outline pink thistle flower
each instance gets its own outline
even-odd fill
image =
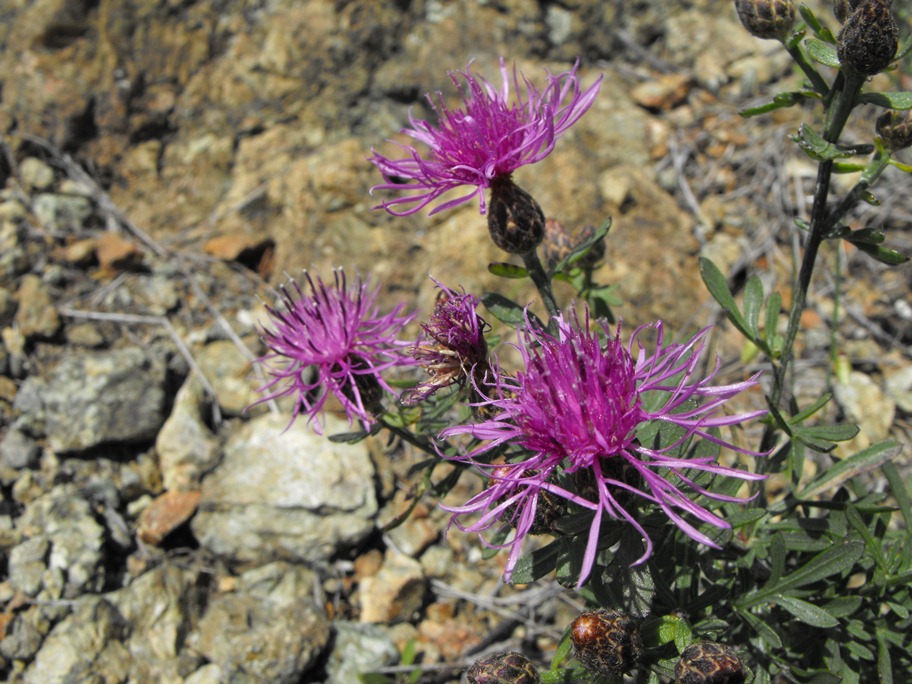
[[[517,100],[510,105],[511,80],[502,57],[500,61],[501,85],[499,90],[488,81],[471,73],[469,61],[465,72],[449,72],[464,101],[464,108],[452,110],[445,105],[442,94],[438,93],[436,102],[428,95],[428,101],[440,119],[436,127],[426,121],[409,116],[411,127],[401,131],[430,148],[424,158],[414,146],[395,143],[407,154],[403,159],[391,159],[374,152],[370,160],[389,181],[370,189],[404,192],[404,196],[384,201],[378,206],[397,216],[411,215],[432,203],[449,190],[463,186],[475,186],[468,194],[439,204],[430,211],[429,216],[479,197],[480,213],[486,214],[484,191],[494,180],[508,178],[517,168],[540,161],[550,154],[557,139],[589,109],[598,93],[602,76],[584,92],[580,86],[577,61],[571,70],[557,75],[547,72],[547,85],[540,91],[514,68],[512,80]]]
[[[484,335],[490,328],[486,321],[478,315],[476,309],[481,301],[472,294],[455,292],[432,278],[440,289],[434,312],[428,322],[421,325],[422,334],[412,351],[416,361],[425,368],[430,378],[404,394],[402,400],[407,405],[426,399],[439,389],[456,384],[464,386],[469,379],[473,385],[476,379],[479,383],[489,369],[487,357],[488,347]]]
[[[763,455],[740,448],[717,436],[716,428],[735,425],[766,414],[764,410],[727,415],[720,411],[727,400],[758,384],[756,375],[743,382],[712,387],[719,365],[703,379],[697,374],[709,327],[685,343],[664,345],[662,322],[638,328],[627,347],[600,321],[606,343],[590,327],[588,312],[584,324],[557,316],[557,338],[527,324],[518,344],[526,368],[514,378],[494,373],[491,395],[482,402],[491,418],[478,423],[449,427],[440,434],[443,439],[464,433],[485,442],[470,453],[455,458],[486,472],[490,485],[462,506],[448,508],[458,528],[480,534],[492,528],[515,527],[512,538],[500,546],[510,549],[505,574],[508,581],[518,559],[525,536],[533,531],[542,496],[550,508],[557,497],[594,512],[578,585],[583,586],[595,563],[603,517],[630,523],[644,539],[646,551],[635,564],[645,562],[652,553],[652,540],[630,509],[638,499],[656,505],[681,531],[700,543],[717,548],[716,544],[683,516],[726,529],[729,524],[691,498],[696,495],[719,501],[742,502],[748,500],[715,493],[696,483],[687,472],[699,471],[746,480],[764,479],[761,475],[719,465],[712,457],[680,457],[680,446],[695,437],[753,456]],[[675,443],[656,448],[638,442],[637,429],[655,420],[677,426],[683,434]],[[525,456],[507,463],[486,463],[485,455],[507,443],[520,446]],[[649,354],[637,339],[649,327],[657,330],[656,350]],[[478,518],[466,525],[460,519],[467,514]],[[573,492],[561,485],[574,481]],[[653,408],[657,396],[665,397]]]
[[[280,286],[283,308],[266,307],[273,326],[262,328],[262,339],[270,351],[257,361],[265,366],[272,379],[258,391],[266,394],[258,403],[290,395],[297,397],[292,422],[302,413],[308,415],[308,421],[320,435],[325,421],[314,421],[322,412],[330,394],[337,396],[351,424],[357,419],[366,430],[375,421],[383,391],[394,392],[380,374],[392,367],[414,365],[415,361],[407,352],[410,342],[396,339],[403,328],[414,318],[414,314],[401,315],[404,304],[397,305],[391,312],[381,315],[375,302],[379,286],[370,292],[367,282],[360,281],[349,289],[342,269],[334,271],[334,282],[331,286],[305,272],[310,294],[305,294],[298,283],[292,280],[292,291]]]

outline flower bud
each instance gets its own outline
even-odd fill
[[[891,0],[863,0],[847,19],[837,38],[837,55],[842,65],[866,76],[872,76],[883,70],[894,60],[898,47],[898,28],[890,10]]]
[[[793,0],[735,0],[735,4],[738,15],[745,28],[756,37],[764,39],[780,39],[788,35],[795,21],[795,6]]]
[[[746,678],[744,665],[732,648],[720,643],[704,641],[693,644],[684,649],[675,667],[675,684],[743,684]]]
[[[837,20],[843,24],[850,15],[860,4],[861,0],[833,0],[833,7]]]
[[[892,151],[903,149],[912,145],[912,111],[906,110],[896,110],[888,109],[876,120],[876,132],[882,139],[886,148]]]
[[[531,195],[520,188],[508,177],[499,177],[491,181],[491,198],[488,213],[488,225],[491,238],[498,247],[512,254],[525,254],[534,250],[543,241],[545,230],[545,217],[539,205]]]
[[[599,676],[620,676],[631,671],[638,662],[644,646],[636,622],[631,618],[617,611],[603,609],[581,613],[571,625],[570,637],[574,647],[575,656],[591,674]]]
[[[466,674],[468,682],[472,684],[539,684],[541,679],[532,662],[521,654],[514,652],[500,652],[478,660],[469,668]]]

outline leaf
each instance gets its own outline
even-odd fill
[[[744,109],[738,112],[741,117],[748,118],[764,114],[783,108],[791,107],[816,94],[811,91],[797,91],[793,92],[782,92],[775,95],[771,101],[757,106]]]
[[[488,271],[494,275],[505,278],[514,279],[520,279],[529,277],[529,272],[522,266],[504,262],[494,262],[488,264]]]
[[[819,607],[809,602],[787,595],[781,595],[775,598],[776,603],[800,621],[809,625],[822,628],[829,628],[837,626],[839,622],[827,612]]]
[[[799,4],[799,11],[804,21],[820,40],[824,41],[835,45],[836,41],[830,29],[821,23],[810,8],[805,3]]]
[[[701,276],[710,293],[740,332],[749,338],[754,337],[747,322],[742,315],[737,306],[728,285],[725,277],[714,263],[705,257],[700,257],[699,262]]]
[[[857,242],[849,237],[844,238],[854,245],[861,251],[867,254],[876,260],[890,266],[894,266],[905,263],[909,261],[909,257],[895,250],[878,246],[867,242]]]
[[[824,162],[854,156],[855,151],[841,149],[833,143],[827,141],[806,124],[801,124],[798,134],[792,136],[792,140],[794,140],[809,157],[818,162]]]
[[[525,309],[518,304],[500,294],[487,292],[481,295],[480,300],[484,305],[498,320],[515,329],[522,327],[525,323]],[[528,313],[529,318],[543,328],[540,320],[531,312]]]
[[[563,539],[558,539],[545,546],[519,558],[511,576],[511,584],[529,584],[549,573],[556,568],[559,554],[564,543]]]
[[[752,275],[748,280],[745,286],[743,305],[745,318],[753,337],[759,337],[759,319],[760,313],[763,303],[763,287],[760,278],[756,275]]]
[[[571,637],[570,639],[572,623],[566,626],[551,661],[549,669],[552,671],[556,671],[566,658],[572,647]]]
[[[886,108],[898,110],[907,110],[912,109],[912,92],[908,91],[900,91],[902,92],[878,93],[864,93],[859,97],[859,101],[863,103],[872,104]]]
[[[896,466],[892,461],[888,461],[883,465],[882,470],[889,484],[890,489],[899,506],[904,521],[907,534],[912,535],[912,501],[910,497],[908,486],[905,480],[899,472]]]
[[[845,571],[853,567],[858,559],[864,554],[865,546],[863,542],[851,540],[851,542],[833,544],[830,548],[816,555],[802,566],[782,578],[777,583],[769,582],[761,588],[751,593],[736,603],[736,607],[747,608],[773,600],[775,596]]]
[[[877,653],[877,658],[878,680],[880,684],[893,684],[892,658],[891,658],[887,641],[884,637],[882,629],[876,629]]]
[[[773,292],[767,300],[766,310],[764,334],[767,344],[774,357],[778,357],[781,352],[781,348],[784,343],[783,338],[778,333],[778,321],[781,311],[781,295],[777,292]]]
[[[837,488],[846,481],[860,474],[871,470],[891,461],[901,453],[902,449],[901,445],[892,441],[885,441],[871,446],[837,463],[824,471],[822,475],[797,494],[798,499],[807,500],[823,492]]]
[[[837,68],[841,67],[835,48],[830,44],[825,43],[818,39],[810,38],[805,42],[808,54],[813,60],[828,67]]]
[[[782,648],[782,643],[780,638],[776,631],[759,618],[746,610],[736,609],[740,617],[751,626],[760,637],[766,640],[773,649],[778,650]]]

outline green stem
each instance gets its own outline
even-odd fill
[[[438,452],[433,445],[409,431],[403,428],[388,423],[381,415],[378,419],[378,423],[384,428],[395,434],[403,440],[427,454],[433,456],[437,456]]]
[[[787,40],[782,42],[786,49],[798,65],[809,79],[814,90],[824,96],[829,91],[829,86],[821,75],[809,61],[799,45]]]
[[[524,265],[541,296],[546,309],[551,317],[557,316],[560,312],[555,299],[551,286],[551,281],[539,258],[536,249],[522,255]]]
[[[810,221],[808,238],[792,302],[780,363],[775,369],[769,401],[774,406],[779,407],[786,389],[789,366],[793,356],[794,345],[800,326],[801,318],[807,303],[807,297],[819,248],[826,236],[830,223],[827,206],[833,169],[833,160],[821,162],[818,170]],[[835,79],[834,89],[830,94],[823,137],[827,142],[836,143],[854,106],[864,81],[863,77],[855,73],[844,73],[844,77]],[[761,451],[771,450],[775,442],[776,427],[771,423],[764,432],[761,444]]]

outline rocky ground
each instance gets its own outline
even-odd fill
[[[342,266],[383,283],[384,304],[405,300],[427,314],[434,295],[428,272],[447,284],[531,298],[523,283],[494,281],[483,266],[502,257],[489,241],[475,207],[399,220],[373,210],[368,188],[380,179],[365,158],[404,124],[409,107],[421,111],[423,92],[449,86],[445,73],[469,62],[493,78],[498,55],[514,61],[535,81],[543,67],[563,71],[579,55],[585,85],[605,75],[599,100],[547,160],[516,175],[548,213],[571,227],[615,219],[600,280],[620,284],[624,320],[639,323],[662,317],[673,331],[687,332],[719,318],[695,268],[697,255],[711,256],[738,286],[750,269],[787,295],[796,230],[791,219],[807,214],[815,169],[786,138],[810,112],[786,110],[763,120],[742,120],[736,110],[798,80],[774,44],[751,39],[741,28],[730,4],[709,0],[616,2],[321,0],[15,0],[0,7],[0,329],[0,635],[0,674],[20,682],[357,682],[357,671],[381,671],[401,682],[420,664],[422,682],[457,682],[461,668],[491,648],[513,647],[545,661],[581,602],[554,583],[514,588],[501,584],[499,558],[482,561],[478,543],[455,530],[445,537],[446,515],[424,500],[406,524],[386,533],[381,529],[407,506],[416,454],[397,442],[330,443],[298,423],[287,431],[287,406],[244,410],[258,395],[256,322],[284,274]],[[836,387],[835,415],[861,422],[862,432],[845,453],[889,436],[909,445],[912,428],[912,320],[910,268],[882,269],[855,251],[843,251],[841,281],[824,265],[815,284],[801,355],[809,393],[826,383],[836,287],[843,293],[837,343],[853,369]],[[853,215],[854,224],[884,227],[891,247],[912,253],[912,210],[907,179],[895,173],[880,188],[883,205]],[[737,338],[722,326],[716,338],[732,378],[742,376]],[[873,110],[858,118],[857,135],[868,135]],[[450,495],[460,503],[473,485],[467,479]],[[331,418],[329,432],[349,429]]]

